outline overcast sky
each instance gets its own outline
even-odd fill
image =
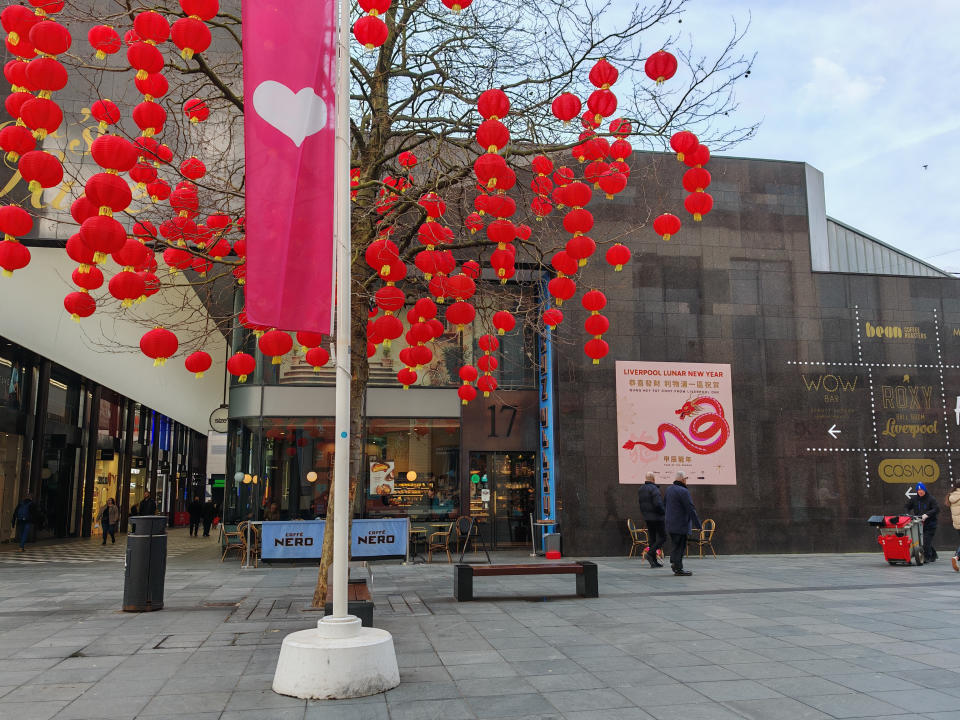
[[[739,84],[740,116],[746,121],[763,120],[757,137],[728,152],[733,155],[804,161],[824,172],[828,215],[946,270],[960,271],[960,246],[957,227],[960,211],[960,4],[955,0],[927,0],[923,2],[791,0],[691,0],[681,27],[704,52],[728,38],[733,19],[752,22],[743,49],[758,54],[752,75]]]

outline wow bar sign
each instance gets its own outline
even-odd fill
[[[247,269],[246,312],[250,322],[280,329],[329,333],[333,295],[333,254],[336,20],[336,3],[331,1],[301,0],[242,0],[245,104],[244,108]]]
[[[319,559],[321,555],[325,522],[321,520],[307,521],[290,521],[264,522],[262,526],[262,559],[269,560]],[[355,558],[364,557],[404,557],[407,551],[408,519],[354,519],[351,524],[351,556]]]

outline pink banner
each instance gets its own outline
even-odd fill
[[[247,256],[246,314],[251,322],[286,330],[329,332],[333,297],[333,240],[336,30],[336,3],[329,0],[242,0],[245,115],[244,119]]]
[[[733,430],[732,383],[730,364],[721,364],[616,361],[617,418],[620,484],[643,484],[646,472],[653,472],[657,483],[670,484],[678,471],[688,475],[688,484],[736,485],[736,469]]]

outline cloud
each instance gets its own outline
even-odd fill
[[[824,110],[840,111],[842,112],[856,109],[878,94],[885,84],[885,78],[879,75],[871,76],[853,75],[842,65],[827,58],[818,56],[812,59],[812,77],[802,86],[799,96],[801,109],[807,112],[822,114]]]

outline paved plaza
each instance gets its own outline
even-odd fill
[[[601,598],[576,598],[571,576],[477,577],[477,602],[456,604],[452,596],[452,568],[445,564],[403,566],[394,561],[373,564],[375,624],[394,633],[402,684],[386,694],[356,700],[309,702],[276,695],[269,689],[281,641],[287,633],[316,623],[317,613],[306,610],[317,570],[311,567],[241,569],[236,559],[221,564],[213,540],[189,538],[179,529],[171,535],[164,610],[147,614],[120,613],[123,573],[114,549],[81,541],[29,550],[44,561],[17,558],[5,544],[0,551],[0,720],[182,718],[201,720],[404,720],[486,718],[538,720],[734,720],[816,720],[822,718],[886,718],[944,720],[960,717],[960,578],[945,561],[920,568],[889,567],[878,553],[841,555],[745,556],[688,560],[694,576],[683,579],[628,558],[598,558]],[[495,560],[530,560],[520,553],[500,553]]]

